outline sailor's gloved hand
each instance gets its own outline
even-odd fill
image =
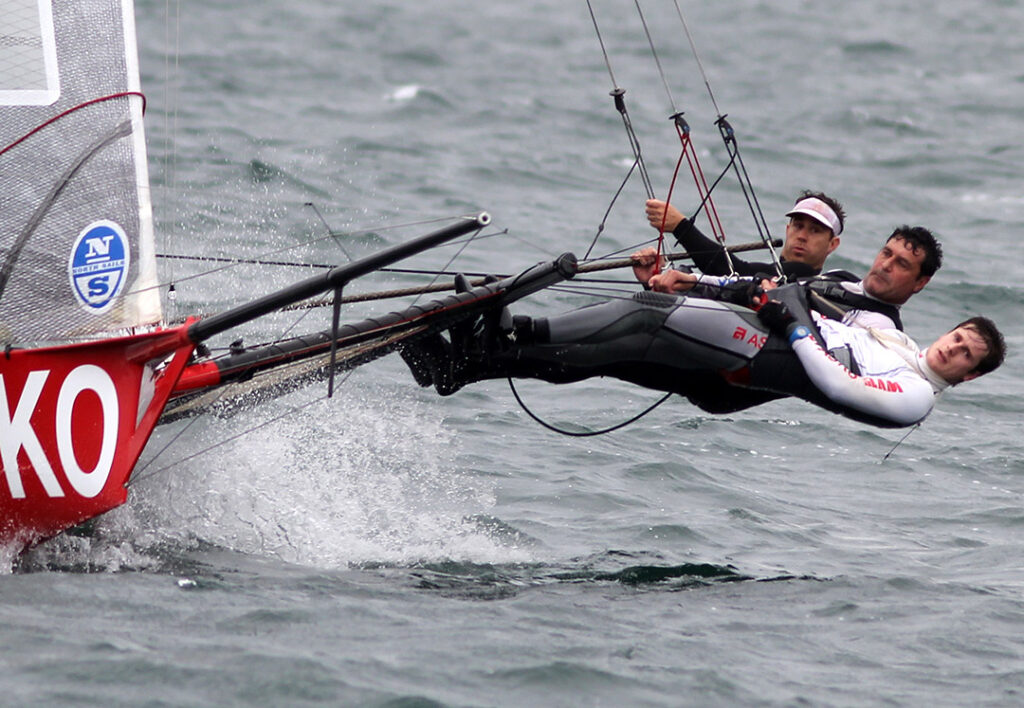
[[[761,279],[755,277],[745,289],[746,302],[744,304],[756,310],[760,310],[768,301],[767,294],[761,284]]]
[[[786,335],[790,325],[795,324],[795,318],[784,303],[774,300],[767,300],[757,311],[757,315],[760,320],[769,327],[770,330],[779,334]]]
[[[766,324],[772,331],[785,337],[791,344],[798,339],[811,336],[811,332],[809,328],[798,323],[786,305],[776,300],[769,300],[756,311],[760,320]]]

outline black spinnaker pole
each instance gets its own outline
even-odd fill
[[[332,269],[326,273],[317,275],[275,292],[197,322],[190,326],[187,331],[191,341],[197,343],[286,306],[327,291],[337,291],[356,278],[455,238],[487,226],[490,222],[490,215],[483,212],[473,217],[465,217],[462,221],[417,238],[374,253],[359,260]]]

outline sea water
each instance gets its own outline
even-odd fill
[[[388,356],[341,379],[333,399],[317,384],[259,406],[160,426],[142,459],[126,506],[104,517],[86,536],[64,536],[7,565],[0,581],[0,695],[5,705],[200,706],[261,705],[471,706],[562,705],[1012,705],[1024,701],[1024,443],[1020,435],[1024,205],[1020,116],[1024,113],[1024,5],[1017,1],[835,3],[745,0],[680,4],[702,61],[698,66],[673,3],[641,3],[658,56],[655,62],[634,2],[593,2],[610,69],[585,3],[337,2],[322,0],[198,3],[140,1],[136,7],[160,253],[336,264],[435,228],[435,219],[487,210],[495,219],[487,240],[434,251],[407,264],[423,270],[509,273],[566,251],[599,256],[628,251],[656,236],[643,217],[644,186],[634,175],[607,212],[635,157],[608,92],[621,87],[656,195],[666,195],[680,151],[670,114],[684,110],[703,169],[713,180],[729,162],[714,120],[726,113],[771,231],[781,237],[787,208],[803,188],[821,189],[841,200],[850,216],[831,265],[863,273],[893,227],[905,223],[930,226],[944,244],[945,266],[903,310],[907,330],[924,343],[965,317],[985,313],[1003,326],[1011,353],[1000,371],[946,393],[925,425],[909,434],[866,427],[792,400],[725,416],[707,415],[675,397],[624,430],[597,437],[564,437],[535,424],[501,381],[476,384],[447,399],[416,387],[400,359]],[[518,388],[530,411],[562,428],[581,432],[615,425],[655,402],[659,394],[605,379],[561,387],[523,381]],[[315,272],[303,267],[244,265],[206,275],[211,263],[162,260],[163,279],[177,287],[168,316],[212,312]],[[618,284],[586,283],[517,302],[517,313],[551,314],[635,288],[621,270]],[[757,229],[731,173],[714,192],[730,243],[755,241]],[[275,316],[238,334],[251,342],[322,328],[329,314]],[[353,293],[429,283],[429,275],[383,273],[351,285]],[[693,210],[699,199],[684,165],[672,201]],[[352,306],[348,318],[399,304]]]

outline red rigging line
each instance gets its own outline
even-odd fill
[[[683,159],[686,159],[701,201],[701,206],[706,206],[706,213],[715,239],[725,248],[725,233],[711,195],[711,190],[708,185],[691,138],[689,125],[682,116],[682,111],[670,116],[674,121],[681,146],[680,152],[665,201],[670,204],[678,175]],[[660,257],[663,251],[664,236],[668,210],[666,208],[663,213],[661,224],[659,228],[658,249],[658,261],[655,265],[655,275],[660,271]],[[726,255],[731,271],[732,267],[731,257],[726,249]]]
[[[702,203],[707,205],[706,213],[715,237],[724,244],[725,232],[711,196],[711,189],[708,185],[690,136],[688,125],[679,113],[673,117],[681,141],[683,145],[683,153],[686,157]]]
[[[681,149],[665,201],[670,205],[675,185],[683,159],[686,159],[698,193],[701,199],[701,206],[707,205],[707,215],[715,239],[725,248],[725,235],[697,154],[691,140],[689,124],[683,118],[683,112],[678,109],[675,102],[639,0],[633,0],[673,113],[670,117],[674,122],[681,145]],[[665,224],[667,213],[666,209],[659,229],[658,246],[658,256],[654,268],[654,274],[660,272],[660,258],[663,251]],[[727,261],[732,271],[731,258],[726,250]]]
[[[143,103],[142,112],[145,113],[146,107],[146,98],[143,93],[135,91],[125,91],[100,97],[86,101],[70,108],[54,116],[40,124],[27,133],[6,146],[0,148],[0,155],[2,155],[35,134],[39,132],[48,126],[60,120],[68,115],[91,105],[115,99],[133,96],[141,98]]]
[[[774,248],[769,228],[740,154],[734,131],[719,107],[713,92],[698,51],[687,22],[677,0],[673,0],[678,17],[683,27],[685,34],[717,116],[716,122],[730,158],[730,163],[736,175],[742,192],[748,204],[761,240],[768,249],[777,272],[780,278],[783,274],[779,257]],[[730,268],[733,267],[729,258]]]

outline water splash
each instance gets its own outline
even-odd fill
[[[185,469],[173,468],[133,490],[135,498],[118,516],[134,516],[137,540],[144,543],[183,542],[195,539],[245,553],[275,556],[289,562],[327,567],[380,562],[401,564],[449,558],[480,562],[512,562],[523,559],[525,554],[474,520],[495,505],[493,490],[457,468],[457,441],[443,423],[392,391],[376,391],[350,386],[334,400],[317,402],[298,415],[281,420],[189,463]],[[280,409],[266,405],[251,415],[237,416],[222,424],[214,420],[192,444],[199,447],[244,425],[257,425]],[[320,395],[306,390],[301,396]]]

